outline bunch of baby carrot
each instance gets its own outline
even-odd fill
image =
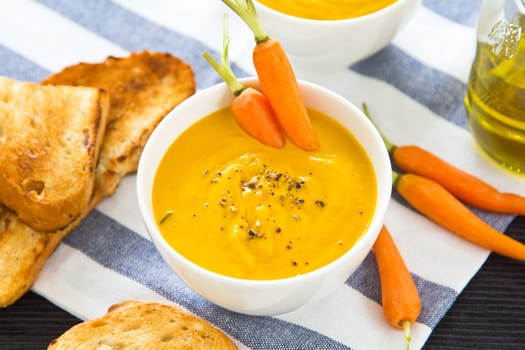
[[[393,185],[401,196],[411,205],[427,217],[452,232],[471,242],[501,255],[525,262],[525,245],[496,230],[473,213],[463,202],[481,209],[506,214],[525,215],[525,197],[510,193],[503,193],[480,179],[459,169],[433,154],[415,145],[395,146],[382,135],[388,150],[396,166],[402,170],[403,174],[393,172]],[[364,111],[370,117],[365,104]]]
[[[216,62],[206,51],[203,55],[226,83],[234,95],[231,107],[234,118],[243,130],[263,143],[278,148],[284,145],[284,134],[296,145],[307,152],[319,149],[319,142],[313,128],[306,108],[292,67],[283,48],[278,40],[269,37],[259,20],[252,0],[241,1],[237,0],[221,0],[229,7],[247,24],[254,34],[255,44],[253,51],[253,62],[258,78],[261,92],[252,87],[243,86],[236,78],[228,62],[228,47],[230,39],[227,30],[225,17],[223,48],[221,63]]]
[[[510,193],[503,193],[476,177],[452,165],[428,151],[414,145],[395,146],[385,136],[381,135],[395,165],[405,173],[401,174],[393,171],[393,186],[408,203],[431,220],[450,231],[471,242],[501,255],[525,262],[525,245],[498,231],[474,214],[464,203],[485,210],[507,214],[525,215],[525,197]],[[417,319],[420,309],[420,300],[414,283],[385,227],[384,226],[374,247],[381,280],[383,309],[387,318],[393,326],[407,329]],[[367,107],[363,104],[364,113],[371,119]],[[407,332],[407,348],[410,338]]]

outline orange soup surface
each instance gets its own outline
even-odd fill
[[[256,0],[268,7],[280,12],[293,16],[309,19],[322,20],[337,20],[353,18],[367,15],[382,9],[396,2],[396,0],[307,0]]]
[[[171,246],[182,255],[200,266],[224,275],[240,278],[262,280],[285,278],[306,273],[330,263],[349,250],[368,228],[375,210],[377,189],[373,167],[362,146],[338,123],[319,112],[310,109],[309,113],[321,144],[320,151],[308,152],[300,150],[288,140],[283,148],[278,149],[263,145],[243,132],[234,120],[228,107],[210,115],[193,125],[175,140],[160,163],[154,182],[152,195],[154,214],[161,232]]]

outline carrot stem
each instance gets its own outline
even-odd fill
[[[229,46],[231,39],[228,33],[228,25],[227,16],[228,15],[224,14],[223,29],[223,48],[221,56],[221,63],[218,63],[206,50],[203,54],[203,56],[225,82],[232,93],[236,96],[240,95],[245,88],[238,80],[232,70],[230,65],[228,56]]]
[[[525,245],[495,229],[477,216],[440,184],[430,179],[414,174],[401,174],[395,186],[399,194],[406,199],[408,203],[431,220],[455,234],[475,244],[498,254],[521,261],[525,261]]]
[[[411,323],[408,321],[403,321],[400,323],[403,328],[405,332],[406,348],[406,350],[410,350],[410,343],[412,339],[410,327],[411,327]]]
[[[395,147],[396,146],[387,139],[386,137],[379,129],[373,120],[369,112],[367,105],[363,101],[362,105],[364,113],[367,117],[372,123],[378,132],[382,139],[389,153],[392,153]]]
[[[394,171],[392,171],[392,183],[393,187],[395,187],[396,188],[397,186],[401,175],[398,173]]]
[[[222,0],[226,5],[239,15],[240,18],[246,23],[253,33],[255,38],[256,43],[260,43],[266,41],[269,37],[264,28],[260,22],[257,15],[255,7],[252,0],[241,1],[237,0]]]

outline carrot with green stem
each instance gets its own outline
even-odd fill
[[[398,250],[394,241],[385,225],[383,225],[373,247],[375,253],[381,285],[382,301],[383,312],[391,325],[396,328],[404,329],[406,341],[406,349],[408,350],[411,340],[410,327],[415,322],[421,311],[421,302],[417,288],[404,261]]]
[[[269,37],[259,20],[252,0],[221,0],[230,8],[246,23],[253,33],[256,44],[253,50],[253,61],[262,91],[267,97],[277,117],[279,123],[285,133],[295,145],[304,150],[311,151],[319,149],[319,141],[311,123],[295,74],[286,54],[279,41]]]
[[[454,166],[428,151],[416,145],[411,145],[397,146],[393,144],[382,134],[381,135],[387,148],[395,164],[402,170],[408,173],[416,174],[433,180],[439,183],[455,196],[464,202],[478,208],[499,213],[510,214],[525,215],[525,197],[513,193],[501,192],[489,184],[478,178]],[[368,111],[366,104],[363,104],[364,113],[373,121]]]
[[[463,238],[475,244],[498,254],[521,261],[525,261],[525,245],[495,229],[477,216],[440,184],[430,179],[414,174],[399,174],[393,171],[393,185],[401,196],[414,208],[436,223]]]
[[[232,114],[237,123],[244,131],[264,144],[278,148],[284,146],[284,137],[278,124],[272,108],[267,98],[259,91],[251,87],[247,87],[238,81],[231,68],[228,58],[228,49],[230,40],[227,27],[227,19],[225,14],[224,20],[223,49],[221,59],[221,64],[214,60],[208,52],[204,52],[203,56],[225,82],[234,96],[231,105]]]

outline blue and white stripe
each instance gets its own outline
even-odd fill
[[[373,252],[369,255],[355,273],[330,298],[312,301],[297,311],[275,317],[251,317],[230,312],[213,305],[188,288],[164,263],[147,237],[139,217],[134,188],[134,176],[125,179],[114,196],[105,200],[62,244],[43,270],[34,290],[81,318],[99,317],[111,303],[127,298],[171,300],[222,329],[244,349],[395,349],[403,345],[403,335],[385,323],[380,304],[380,287]],[[400,144],[415,143],[482,177],[501,189],[525,194],[525,180],[502,171],[486,160],[476,149],[467,130],[463,100],[470,66],[474,53],[474,26],[481,1],[471,0],[454,3],[442,0],[425,0],[415,17],[387,48],[341,72],[297,72],[300,78],[311,80],[331,88],[357,105],[366,102],[380,127],[393,142]],[[98,61],[109,55],[120,56],[145,49],[170,52],[186,60],[194,68],[198,90],[219,82],[219,78],[200,56],[205,49],[216,55],[220,49],[222,13],[228,10],[217,0],[172,1],[96,0],[83,2],[59,0],[18,0],[0,11],[0,75],[28,81],[37,81],[67,65],[82,61]],[[422,347],[430,333],[487,257],[487,252],[452,235],[413,211],[402,201],[395,197],[385,219],[413,275],[421,295],[423,307],[421,314],[413,329],[413,349]],[[230,30],[233,40],[230,54],[239,77],[254,74],[250,59],[252,42],[250,32],[230,15]],[[504,229],[513,217],[475,211],[498,229]]]

